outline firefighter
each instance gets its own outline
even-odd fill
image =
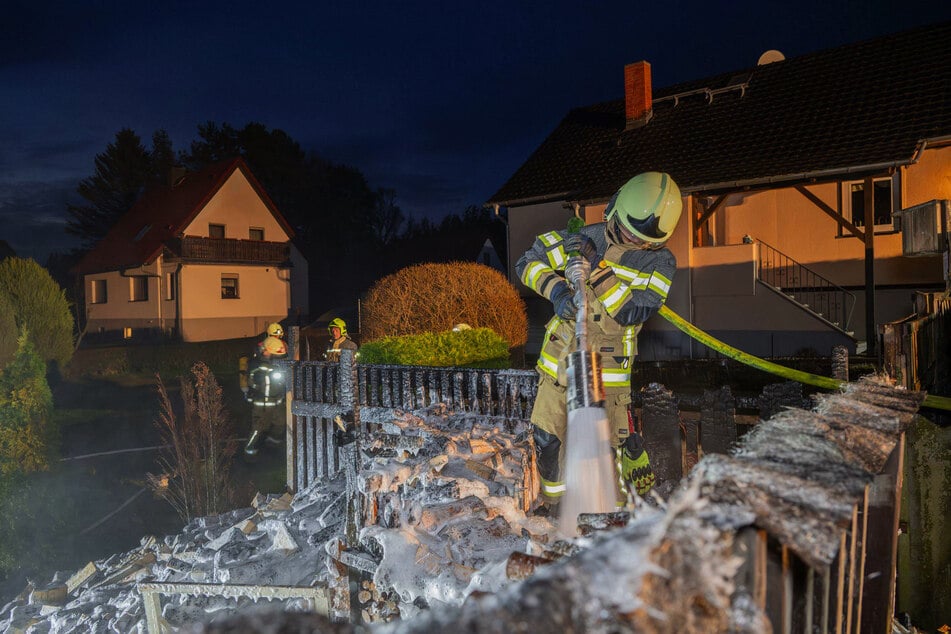
[[[631,367],[637,351],[637,335],[645,321],[666,301],[676,266],[675,258],[665,245],[677,225],[683,209],[679,188],[668,174],[648,171],[632,178],[617,191],[605,209],[604,222],[582,227],[575,235],[555,230],[538,236],[531,247],[516,263],[516,272],[524,284],[551,302],[556,313],[547,325],[537,368],[539,375],[538,391],[531,418],[544,505],[552,509],[565,490],[559,457],[566,434],[566,359],[576,344],[574,323],[577,313],[573,292],[563,277],[568,252],[578,252],[590,262],[591,271],[586,287],[588,306],[588,343],[601,354],[605,404],[623,481],[640,496],[646,494],[654,484],[654,475],[631,415]]]
[[[340,358],[340,354],[342,350],[351,350],[356,351],[358,348],[357,344],[349,337],[345,321],[338,317],[332,320],[328,325],[328,329],[331,339],[324,354],[324,359],[333,362],[338,362]]]
[[[282,444],[285,431],[285,415],[284,408],[278,407],[283,400],[284,383],[283,378],[284,368],[272,366],[271,361],[287,357],[287,346],[284,340],[284,329],[278,322],[272,322],[267,326],[264,338],[256,345],[249,373],[255,375],[248,398],[252,405],[252,423],[251,434],[243,450],[247,456],[255,456],[259,450],[259,445],[263,439],[267,445],[276,447]],[[263,393],[260,385],[266,381],[267,389]]]

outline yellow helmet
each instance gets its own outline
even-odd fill
[[[269,336],[279,337],[283,337],[284,333],[283,327],[277,322],[273,322],[268,325],[266,331]]]
[[[332,320],[328,325],[328,330],[332,330],[334,328],[339,328],[341,335],[347,335],[347,329],[345,321],[338,317]]]
[[[668,174],[659,172],[645,172],[634,177],[618,190],[605,209],[606,234],[609,239],[616,244],[635,242],[639,240],[658,246],[667,241],[679,222],[682,211],[682,202],[681,193],[678,186]]]

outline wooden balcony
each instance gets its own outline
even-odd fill
[[[192,262],[260,264],[280,265],[289,263],[290,253],[290,244],[286,242],[276,242],[187,236],[168,244],[171,259],[179,259]]]

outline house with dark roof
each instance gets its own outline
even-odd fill
[[[928,218],[926,231],[940,232],[951,189],[951,22],[787,59],[774,50],[764,54],[756,65],[654,91],[649,62],[630,63],[624,70],[624,99],[572,109],[527,160],[487,202],[509,221],[508,271],[529,302],[530,320],[536,327],[552,310],[513,276],[514,264],[538,234],[564,227],[573,214],[590,223],[601,221],[607,201],[620,186],[637,173],[654,170],[668,172],[681,187],[685,214],[668,244],[679,264],[667,305],[699,327],[752,354],[776,357],[811,350],[825,355],[839,343],[855,350],[875,351],[880,325],[911,314],[913,292],[944,291],[946,270],[939,249],[924,252],[903,247],[903,219]],[[639,351],[643,359],[672,359],[712,355],[656,316],[642,330]]]
[[[254,336],[263,332],[268,322],[284,319],[298,307],[307,312],[307,264],[290,242],[294,232],[241,158],[217,163],[197,172],[173,174],[166,185],[147,190],[128,213],[122,216],[106,235],[75,267],[84,280],[87,333],[134,339],[160,334],[188,341],[204,341]]]

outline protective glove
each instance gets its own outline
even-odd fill
[[[584,259],[588,261],[592,268],[596,268],[600,260],[595,243],[590,238],[582,233],[569,234],[564,241],[564,247],[569,257],[576,253],[581,255]]]
[[[621,459],[621,474],[623,479],[638,495],[643,496],[647,494],[655,483],[655,477],[650,464],[648,454],[644,449],[640,434],[633,433],[625,440],[620,449]]]
[[[565,281],[558,281],[551,294],[550,299],[553,305],[555,314],[562,319],[569,320],[575,320],[577,316],[577,308],[573,300],[573,295]]]

